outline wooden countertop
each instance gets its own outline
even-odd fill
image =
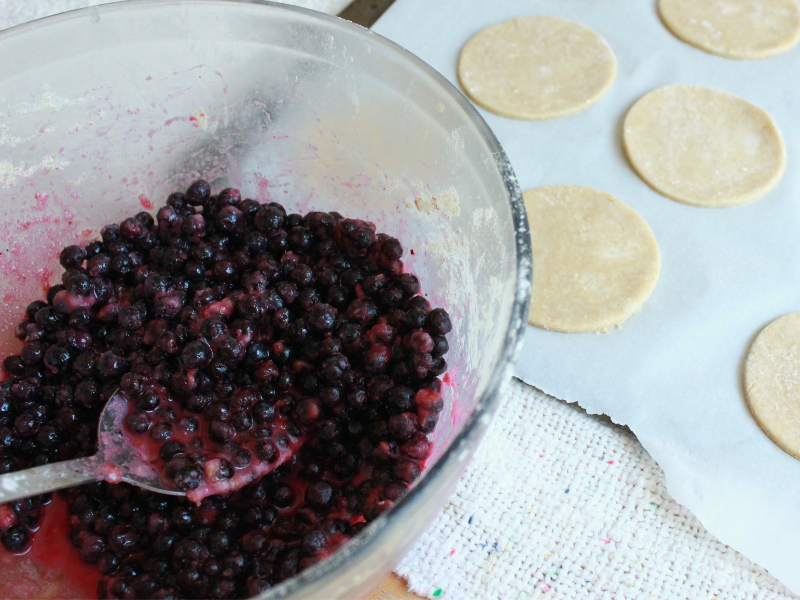
[[[379,587],[368,596],[365,600],[423,600],[421,597],[408,591],[406,581],[393,573],[381,583]]]

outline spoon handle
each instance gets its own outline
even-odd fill
[[[97,473],[97,459],[93,457],[87,457],[49,464],[5,474],[0,476],[0,504],[8,502],[103,479],[103,475]]]

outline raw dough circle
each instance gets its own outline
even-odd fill
[[[702,50],[728,58],[741,59],[756,59],[771,56],[788,50],[795,45],[800,37],[800,5],[797,0],[659,0],[658,9],[664,23],[674,35],[685,42]]]
[[[567,333],[603,332],[620,324],[637,311],[647,299],[655,286],[661,265],[659,247],[651,229],[638,213],[622,201],[607,193],[587,187],[571,185],[554,185],[524,191],[523,195],[530,226],[534,261],[532,295],[528,320],[531,325],[550,330]]]
[[[461,49],[458,66],[458,75],[461,86],[472,100],[487,110],[506,117],[528,120],[543,120],[574,114],[587,108],[602,97],[611,87],[617,72],[616,59],[608,43],[595,31],[581,24],[553,16],[540,15],[519,17],[487,27],[473,36]]]
[[[786,151],[782,137],[772,118],[765,110],[726,92],[705,87],[688,85],[670,85],[652,91],[637,101],[625,117],[623,138],[627,154],[633,167],[646,183],[660,193],[674,200],[699,207],[719,207],[737,205],[756,200],[775,186],[783,174],[786,163]]]
[[[781,448],[796,458],[800,458],[800,311],[778,318],[762,330],[753,343],[746,359],[744,379],[745,393],[750,410],[762,430]]]

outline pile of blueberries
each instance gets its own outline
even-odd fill
[[[285,422],[289,437],[305,440],[287,462],[232,495],[206,497],[199,505],[120,484],[97,483],[66,492],[70,511],[70,538],[85,560],[103,573],[98,592],[101,598],[242,598],[255,595],[327,556],[395,502],[418,476],[431,449],[428,438],[443,407],[439,376],[445,372],[450,316],[421,297],[417,277],[402,270],[403,247],[397,239],[376,232],[373,224],[332,213],[288,214],[280,204],[243,199],[235,188],[212,195],[208,182],[197,180],[183,193],[172,193],[155,218],[144,212],[101,230],[102,241],[62,250],[63,283],[50,289],[46,301],[31,302],[15,333],[23,343],[20,353],[2,361],[8,378],[0,384],[0,473],[95,453],[98,416],[110,395],[119,388],[137,407],[128,420],[128,428],[162,442],[162,457],[170,461],[173,480],[184,489],[194,489],[212,474],[205,468],[209,449],[223,449],[231,459],[212,475],[227,478],[253,461],[270,459],[259,449],[254,454],[236,445],[239,434],[267,428],[274,418]],[[0,539],[8,551],[21,552],[31,543],[45,497],[11,504],[13,518],[5,519]],[[192,449],[170,441],[172,427],[189,427],[199,440]],[[190,416],[171,422],[169,405],[177,405]]]

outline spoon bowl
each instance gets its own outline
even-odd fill
[[[173,487],[153,465],[149,464],[138,450],[131,445],[123,430],[123,424],[129,408],[128,401],[117,390],[110,398],[101,414],[98,427],[98,452],[92,456],[39,466],[6,474],[0,476],[0,504],[20,499],[96,481],[104,480],[113,483],[125,482],[158,493],[184,497],[184,492]]]

